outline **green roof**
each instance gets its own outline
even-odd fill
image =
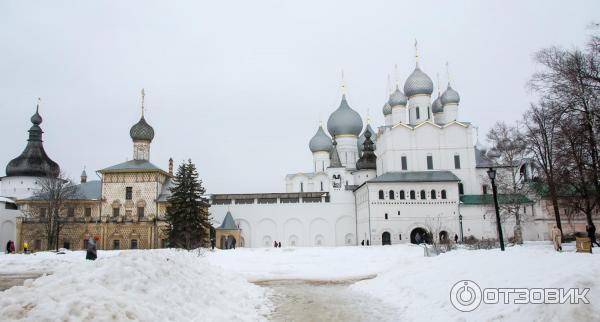
[[[450,171],[405,171],[403,172],[388,172],[368,181],[369,183],[386,182],[457,182],[461,180]]]
[[[493,204],[493,195],[489,194],[484,195],[464,195],[460,196],[460,200],[464,205],[470,205]],[[502,195],[498,195],[498,200],[499,204],[519,204],[534,203],[530,199],[523,195],[513,194],[504,194]]]
[[[109,172],[121,172],[138,171],[157,172],[155,171],[161,172],[165,172],[165,171],[148,161],[144,160],[132,160],[108,167],[99,171],[100,173]]]

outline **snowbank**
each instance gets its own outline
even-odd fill
[[[365,292],[389,304],[397,307],[403,320],[412,321],[584,321],[597,320],[600,315],[600,279],[597,274],[600,270],[600,256],[570,252],[557,253],[548,245],[528,245],[507,248],[506,252],[502,253],[498,250],[455,251],[431,258],[414,258],[408,257],[394,258],[393,268],[378,275],[375,279],[358,282],[351,287],[353,290]],[[455,309],[450,303],[450,290],[454,284],[461,280],[472,280],[482,288],[591,288],[587,296],[591,304],[525,304],[521,305],[509,304],[482,304],[472,312],[463,313]]]
[[[82,258],[70,254],[58,261],[59,255],[40,255],[41,262],[50,263],[54,257],[52,274],[33,280],[27,280],[24,285],[11,288],[2,293],[0,299],[0,315],[3,321],[66,321],[70,320],[101,321],[124,321],[128,320],[149,321],[215,321],[219,320],[238,321],[261,321],[269,310],[265,289],[250,283],[235,273],[226,272],[210,264],[196,253],[172,250],[118,251],[94,261],[86,261]],[[25,259],[31,264],[33,257]],[[3,258],[0,263],[11,262]]]

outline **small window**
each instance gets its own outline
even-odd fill
[[[323,183],[321,180],[320,185],[320,191],[323,191],[324,187],[323,189]]]
[[[398,216],[400,216],[401,215],[400,211],[397,211]]]
[[[386,221],[387,219],[388,221],[388,215],[386,212],[384,217]]]
[[[120,215],[120,208],[113,208],[113,216],[116,217]]]
[[[136,239],[132,239],[130,243],[131,243],[131,247],[129,248],[134,249],[138,249],[138,240]]]
[[[416,110],[416,119],[419,120],[420,118],[420,109],[417,105]]]
[[[426,199],[426,194],[425,190],[421,190],[420,193],[420,199]]]
[[[410,193],[410,199],[415,200],[416,198],[416,194],[414,190],[411,190]]]
[[[113,249],[115,250],[119,250],[120,248],[120,240],[113,240]]]
[[[400,199],[403,200],[405,199],[405,193],[402,189],[399,194]]]
[[[527,212],[527,207],[525,206],[523,206],[523,211],[525,215]]]
[[[383,190],[379,190],[379,199],[382,200],[384,199],[384,192]]]
[[[431,155],[427,156],[427,168],[428,170],[432,170],[433,168],[433,159]]]
[[[488,186],[486,185],[482,185],[482,191],[484,195],[488,194]]]
[[[74,217],[75,212],[73,211],[76,210],[72,207],[68,207],[70,208],[67,208],[67,216],[70,217]]]
[[[392,190],[390,190],[389,193],[389,198],[390,200],[394,200],[395,198],[395,192]]]
[[[39,210],[39,214],[41,218],[42,218],[46,217],[47,213],[47,208],[40,208]]]
[[[91,215],[92,209],[90,207],[86,207],[84,211],[84,215],[87,217],[90,217]]]
[[[431,199],[437,199],[437,196],[436,191],[434,188],[432,191],[431,189],[430,196],[431,194]]]
[[[300,192],[304,192],[304,186],[302,181],[300,184]]]
[[[63,248],[68,249],[70,249],[70,242],[68,241],[64,241],[63,244]]]
[[[132,200],[132,187],[126,187],[126,192],[125,199],[128,200]]]
[[[458,155],[454,155],[454,161],[455,169],[459,169],[461,168],[460,163],[460,156]]]
[[[407,170],[407,157],[405,156],[401,156],[401,164],[402,170]]]
[[[447,199],[447,197],[446,190],[442,190],[441,193],[441,199]]]
[[[464,188],[463,183],[458,183],[459,194],[462,195],[464,195]]]
[[[145,208],[143,207],[137,207],[137,212],[138,218],[143,218],[144,216]]]

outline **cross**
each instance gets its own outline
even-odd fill
[[[142,88],[141,93],[141,106],[142,118],[144,115],[144,105],[145,93],[144,88]]]

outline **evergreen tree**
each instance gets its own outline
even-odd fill
[[[168,238],[170,246],[179,248],[190,249],[206,246],[209,238],[210,226],[208,212],[209,203],[202,196],[206,190],[202,186],[202,181],[198,179],[198,174],[195,166],[189,159],[188,162],[184,163],[179,166],[174,180],[175,186],[170,189],[171,195],[168,200],[169,204],[166,215]]]

